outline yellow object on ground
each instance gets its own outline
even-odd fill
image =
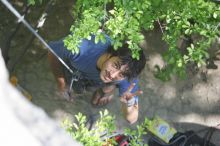
[[[12,84],[13,85],[24,95],[27,99],[32,100],[32,96],[22,87],[18,84],[18,79],[14,76],[13,75],[10,79],[10,81]]]
[[[157,116],[152,120],[146,119],[145,121],[146,127],[150,132],[168,144],[170,140],[174,135],[174,134],[178,132],[172,127],[164,120]]]

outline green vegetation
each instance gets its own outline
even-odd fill
[[[139,47],[139,43],[144,40],[143,31],[147,31],[154,28],[158,23],[163,34],[163,39],[168,45],[168,49],[164,55],[164,59],[167,63],[164,69],[158,68],[157,77],[163,80],[169,80],[171,74],[176,74],[181,77],[185,77],[186,65],[189,63],[195,63],[199,67],[205,64],[206,60],[209,56],[207,51],[209,47],[219,35],[220,9],[219,5],[210,0],[137,0],[82,0],[78,0],[74,6],[73,13],[75,21],[70,30],[71,34],[67,36],[64,42],[68,49],[75,53],[79,52],[78,48],[81,38],[85,38],[90,39],[90,35],[92,34],[96,35],[96,43],[101,40],[103,42],[105,41],[104,34],[108,34],[112,40],[112,44],[116,50],[120,45],[121,47],[124,40],[126,40],[133,54],[133,58],[139,59],[139,55],[138,53],[141,48]],[[188,44],[187,49],[183,50],[183,48],[178,48],[177,43],[181,40],[188,40]],[[195,37],[198,39],[193,39]]]
[[[106,110],[100,112],[100,117],[96,122],[94,126],[90,131],[86,124],[86,120],[87,122],[86,116],[80,113],[79,114],[75,116],[77,121],[78,122],[72,123],[69,119],[65,119],[62,124],[62,125],[72,138],[78,141],[84,145],[85,146],[99,146],[106,145],[110,146],[115,144],[114,138],[113,140],[111,136],[115,132],[116,128],[115,121],[115,117],[109,114],[110,113]],[[141,125],[137,126],[137,130],[133,130],[127,129],[125,130],[125,134],[131,136],[132,138],[130,142],[132,146],[139,146],[140,143],[143,143],[142,136],[147,133],[145,128],[144,127],[145,123]],[[105,136],[104,137],[101,135],[105,134]]]
[[[108,111],[106,109],[104,112],[100,112],[100,118],[96,123],[95,127],[93,130],[89,130],[86,126],[86,122],[87,120],[85,115],[82,115],[80,112],[79,114],[75,116],[77,121],[76,123],[71,123],[69,119],[65,119],[62,124],[63,126],[73,139],[77,140],[85,146],[91,146],[91,145],[95,146],[99,146],[103,145],[107,143],[109,139],[102,140],[101,137],[102,134],[105,133],[108,135],[111,135],[116,128],[115,125],[114,117],[109,115]]]
[[[28,5],[36,5],[34,4],[40,3],[41,4],[43,0],[27,0]]]

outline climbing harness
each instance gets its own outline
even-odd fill
[[[18,22],[22,22],[32,33],[36,36],[45,47],[49,49],[49,51],[53,53],[54,56],[55,54],[55,56],[68,70],[72,75],[71,84],[69,85],[71,85],[68,92],[70,93],[72,86],[73,81],[79,81],[77,80],[79,79],[74,77],[74,73],[72,69],[56,54],[52,49],[44,40],[32,27],[24,18],[24,16],[21,16],[19,12],[6,0],[1,0],[1,1],[14,15],[18,18]]]

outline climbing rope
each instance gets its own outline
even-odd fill
[[[24,18],[24,16],[21,16],[17,10],[6,0],[1,0],[1,1],[14,15],[18,18],[18,22],[21,22],[34,34],[46,48],[48,48],[50,52],[52,52],[55,56],[68,70],[72,75],[72,77],[71,81],[70,86],[67,92],[68,92],[68,93],[70,97],[71,88],[72,90],[73,81],[78,81],[78,79],[79,78],[75,77],[75,74],[71,68],[56,54],[52,49],[44,40],[32,27]],[[45,16],[43,15],[42,19],[47,16]],[[40,24],[36,27],[40,27],[41,23]],[[44,22],[44,21],[45,20],[41,21]]]
[[[1,0],[1,1],[14,15],[18,18],[18,22],[22,22],[34,35],[38,38],[45,47],[49,49],[49,51],[51,51],[62,64],[68,69],[71,74],[74,74],[72,69],[56,54],[52,49],[44,40],[32,27],[24,18],[24,16],[21,16],[17,10],[6,0]]]
[[[17,57],[14,59],[16,61],[12,61],[15,63],[12,63],[11,67],[8,68],[10,72],[13,72],[16,66],[19,62],[30,47],[32,43],[35,38],[35,37],[32,33],[28,41],[25,42],[27,42],[21,50],[23,51],[19,54],[15,56]],[[37,33],[41,27],[43,27],[44,24],[46,20],[46,16],[47,17],[51,7],[55,2],[55,0],[51,0],[47,3],[46,7],[40,16],[40,17],[37,22],[37,24],[32,28],[34,28]],[[47,53],[42,54],[44,55]],[[21,24],[20,22],[19,25]]]

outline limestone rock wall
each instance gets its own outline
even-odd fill
[[[1,69],[0,76],[0,114],[1,118],[0,123],[0,145],[9,146],[68,146],[80,146],[80,144],[73,140],[66,134],[64,130],[59,127],[58,123],[48,117],[46,113],[40,108],[34,105],[21,95],[23,94],[18,91],[9,83],[8,79],[9,77],[2,57],[1,50],[0,53],[0,71]]]

